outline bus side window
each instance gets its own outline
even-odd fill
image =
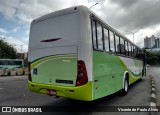
[[[143,58],[143,53],[141,49],[140,52],[141,50],[140,55],[141,61]]]
[[[133,44],[133,57],[135,57],[135,46]]]
[[[119,38],[116,34],[115,36],[115,41],[116,53],[119,54],[120,54],[120,49]]]
[[[133,57],[133,48],[132,44],[130,44],[131,50],[131,57]]]
[[[96,23],[93,19],[92,22],[92,35],[93,45],[94,49],[98,49],[97,45],[96,34]]]
[[[137,52],[136,56],[139,60],[139,49],[137,47]]]
[[[134,57],[137,58],[137,47],[135,45],[134,52]]]
[[[128,43],[129,42],[125,41],[125,48],[126,56],[128,56]]]
[[[143,59],[142,55],[143,56],[142,54],[142,50],[139,49],[138,59],[139,57],[139,59]]]
[[[132,57],[134,57],[134,45],[132,45]]]
[[[110,43],[110,52],[114,52],[113,53],[115,52],[114,41],[114,35],[112,31],[109,31]]]
[[[105,49],[106,52],[109,52],[109,35],[107,34],[109,34],[107,29],[105,27],[104,29],[104,37]]]
[[[125,48],[124,43],[124,39],[120,37],[120,48],[121,54],[125,55]]]
[[[102,25],[97,22],[97,37],[98,45],[97,43],[98,47],[98,51],[99,50],[103,51],[103,46],[102,33]]]
[[[128,53],[131,58],[131,45],[128,41],[128,50],[129,48]]]

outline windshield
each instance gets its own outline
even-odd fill
[[[22,61],[18,61],[6,60],[0,60],[0,65],[22,65]]]

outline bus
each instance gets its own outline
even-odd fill
[[[28,80],[28,86],[30,91],[48,95],[56,97],[63,97],[78,100],[86,101],[90,101],[98,99],[112,94],[116,92],[120,92],[124,95],[126,95],[128,91],[130,85],[139,79],[144,75],[144,70],[143,51],[136,45],[119,32],[117,31],[106,23],[98,16],[88,8],[84,6],[77,6],[61,10],[48,14],[34,20],[31,23],[29,39],[28,64],[29,69]]]
[[[0,75],[12,75],[10,74],[15,75],[16,75],[20,72],[18,71],[21,71],[22,75],[23,73],[24,72],[19,69],[23,69],[24,67],[24,63],[22,59],[0,59]]]

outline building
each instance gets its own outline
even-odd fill
[[[157,38],[153,35],[150,37],[146,37],[144,40],[144,47],[149,49],[154,48],[159,48],[159,38],[155,39]]]
[[[146,37],[144,40],[144,49],[145,47],[147,51],[155,52],[160,51],[160,38],[156,38],[153,34],[151,37]]]
[[[153,34],[150,38],[150,42],[151,48],[155,48],[155,47],[156,42],[155,44],[156,38]]]
[[[145,48],[149,48],[150,46],[150,41],[147,35],[146,38],[144,40],[144,46]]]
[[[160,38],[157,38],[155,42],[156,43],[155,46],[156,48],[160,48]]]

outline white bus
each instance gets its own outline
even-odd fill
[[[121,90],[124,95],[127,94],[129,85],[141,78],[144,69],[142,50],[128,39],[117,31],[107,24],[100,18],[94,13],[84,6],[78,6],[65,9],[51,13],[36,19],[32,21],[30,29],[28,61],[29,61],[29,69],[28,84],[30,91],[52,95],[59,97],[60,96],[68,98],[86,101],[91,101],[114,93]]]
[[[25,73],[23,71],[24,67],[24,63],[22,59],[0,59],[0,73],[1,77],[3,75],[18,75],[19,73],[21,74]]]

